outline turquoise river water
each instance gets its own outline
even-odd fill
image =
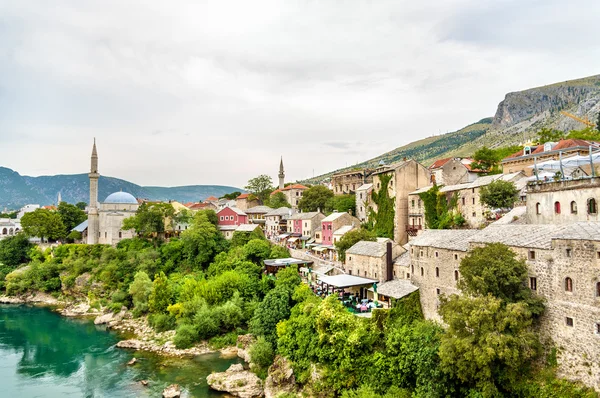
[[[160,397],[163,389],[173,383],[180,384],[186,397],[219,397],[223,395],[210,390],[206,383],[206,376],[213,371],[222,372],[238,359],[221,359],[219,354],[209,354],[190,359],[174,359],[143,352],[133,352],[115,348],[119,338],[115,333],[109,332],[87,320],[64,318],[48,309],[28,306],[0,305],[0,397]],[[135,356],[138,361],[134,366],[127,366],[127,362]],[[149,380],[149,387],[141,386],[140,380]]]

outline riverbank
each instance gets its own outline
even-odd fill
[[[182,358],[214,353],[220,353],[221,358],[233,358],[238,356],[238,349],[234,346],[227,347],[217,350],[211,349],[206,341],[201,342],[188,349],[177,349],[173,342],[175,331],[156,332],[148,323],[147,317],[133,318],[130,312],[125,309],[120,313],[114,314],[90,307],[87,302],[69,302],[63,301],[43,292],[37,292],[28,295],[18,296],[0,296],[0,304],[30,305],[50,307],[54,311],[66,317],[95,319],[95,325],[104,325],[108,329],[115,331],[121,340],[115,346],[121,349],[128,349],[136,351],[146,351],[165,356]]]

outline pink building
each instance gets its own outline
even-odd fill
[[[349,226],[349,228],[344,229],[342,234],[360,226],[360,221],[356,217],[344,212],[335,212],[322,220],[321,224],[322,230],[322,245],[333,245],[336,241],[334,234],[343,227]]]
[[[224,226],[237,226],[248,223],[248,216],[241,210],[237,208],[233,207],[225,207],[217,213],[218,219],[218,223],[219,227]]]

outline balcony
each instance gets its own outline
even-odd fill
[[[408,235],[413,237],[417,235],[420,230],[422,230],[422,225],[407,225],[405,229]]]

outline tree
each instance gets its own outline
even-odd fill
[[[273,190],[273,185],[271,177],[263,174],[249,180],[245,189],[257,197],[261,203],[266,203],[268,200],[270,194]]]
[[[85,209],[87,205],[87,203],[82,201],[75,203],[75,205],[76,207],[81,210],[85,210]]]
[[[272,346],[276,346],[277,338],[276,327],[279,322],[285,320],[290,316],[291,304],[291,294],[288,289],[281,287],[272,290],[267,294],[262,302],[258,306],[250,323],[250,332],[258,336],[263,336]]]
[[[167,221],[172,223],[175,214],[175,210],[171,204],[167,203],[143,203],[138,209],[133,217],[126,218],[123,222],[122,229],[125,230],[133,229],[139,235],[146,238],[155,237],[160,237],[165,233],[167,225],[164,223]]]
[[[274,208],[286,207],[290,208],[291,206],[288,202],[286,197],[284,193],[282,192],[277,192],[273,194],[271,194],[269,199],[268,204],[269,207]]]
[[[372,202],[375,206],[376,210],[372,207],[369,207],[369,215],[368,228],[374,230],[377,236],[393,239],[394,235],[395,205],[395,197],[390,197],[388,187],[393,175],[386,174],[382,174],[379,176],[381,187],[377,190],[373,189],[371,196]]]
[[[235,200],[239,195],[240,197],[241,193],[240,191],[234,191],[234,192],[227,194],[223,195],[222,198],[229,200]]]
[[[173,304],[173,291],[170,283],[165,274],[162,272],[156,275],[152,285],[152,290],[148,297],[148,308],[152,313],[161,314],[166,313],[169,305]]]
[[[14,268],[21,264],[26,263],[29,259],[29,252],[32,246],[32,245],[24,234],[19,234],[0,240],[0,264]]]
[[[304,212],[313,212],[318,210],[325,211],[327,206],[328,201],[333,198],[334,195],[333,192],[326,187],[321,185],[316,185],[304,191],[303,195],[298,204],[298,208]]]
[[[129,288],[129,294],[132,296],[134,307],[133,311],[138,315],[144,314],[148,311],[149,307],[148,302],[150,295],[152,292],[153,284],[149,277],[146,273],[142,271],[138,271],[135,275],[134,280],[131,284]]]
[[[512,208],[518,197],[518,190],[513,182],[497,179],[499,180],[494,181],[488,185],[481,188],[480,195],[480,199],[482,203],[492,208]]]
[[[52,240],[57,240],[63,238],[65,235],[65,227],[59,213],[45,209],[36,209],[35,211],[24,214],[20,221],[25,234],[31,237],[39,237],[43,242],[45,238]]]
[[[76,206],[63,201],[58,206],[58,213],[60,216],[65,227],[66,233],[68,233],[74,229],[77,226],[87,219],[85,212]]]
[[[227,249],[228,243],[215,225],[210,221],[208,212],[197,212],[192,220],[191,226],[181,234],[181,240],[183,244],[183,255],[194,269],[202,269],[207,267],[213,259],[215,255]]]
[[[356,194],[348,194],[346,195],[340,195],[334,196],[331,206],[333,210],[340,212],[347,212],[352,214],[356,214]]]
[[[492,174],[496,174],[500,172],[498,165],[501,159],[499,157],[497,152],[491,149],[484,146],[481,149],[477,150],[473,156],[474,161],[471,165],[471,168]]]
[[[371,231],[362,228],[352,230],[343,235],[341,239],[335,243],[336,248],[338,252],[338,256],[341,262],[345,262],[345,257],[346,251],[359,241],[376,241],[376,236],[375,232]]]
[[[457,226],[461,226],[465,221],[461,213],[456,210],[458,200],[458,196],[455,192],[449,200],[445,193],[441,192],[439,185],[435,185],[427,191],[419,194],[419,196],[423,202],[425,213],[425,222],[428,229],[449,229]]]
[[[565,133],[559,130],[547,128],[542,128],[544,129],[539,130],[537,134],[537,139],[540,144],[548,142],[556,142],[561,140],[565,138]]]

